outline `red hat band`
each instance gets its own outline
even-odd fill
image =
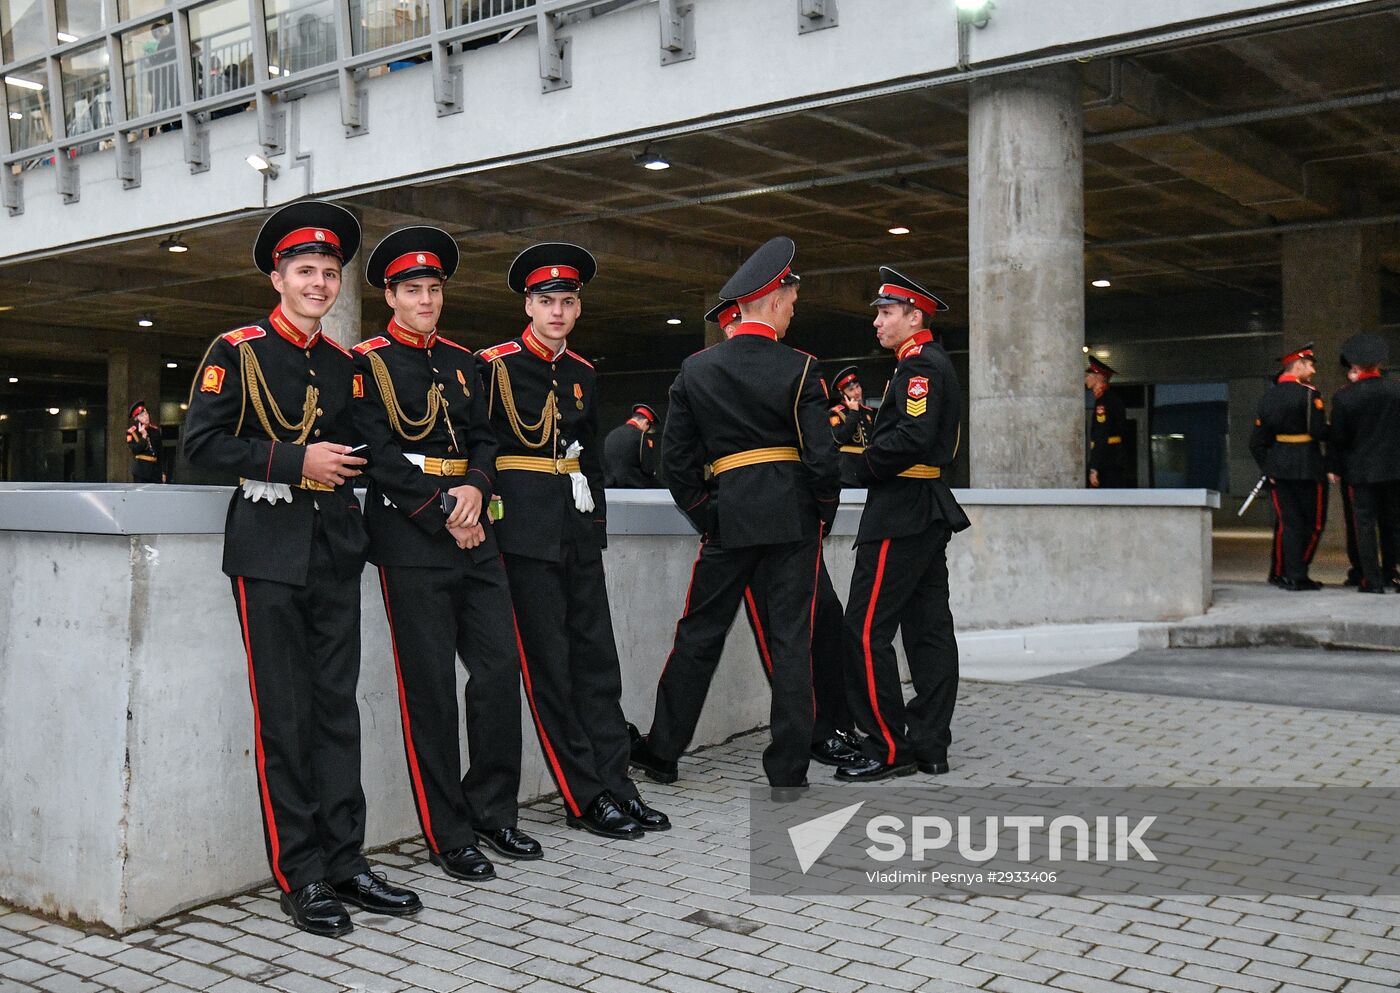
[[[738,305],[736,304],[720,312],[717,319],[719,327],[723,328],[741,319],[741,311]]]
[[[1300,359],[1315,359],[1315,351],[1311,348],[1305,348],[1289,354],[1281,358],[1281,365],[1287,366]]]
[[[926,317],[931,317],[937,310],[937,304],[933,299],[917,292],[901,286],[886,283],[881,285],[877,293],[877,297],[889,297],[906,302],[922,311]]]
[[[534,270],[525,278],[524,285],[528,288],[538,283],[553,279],[566,279],[581,283],[580,273],[577,269],[569,266],[546,266]]]
[[[763,297],[776,290],[791,273],[791,269],[788,265],[779,274],[757,291],[738,298],[737,303],[750,303]]]
[[[844,388],[847,385],[858,380],[858,375],[853,372],[838,380],[834,383],[834,387],[839,390]]]
[[[639,416],[645,419],[649,422],[654,423],[654,417],[651,411],[647,408],[639,405],[640,406],[634,407],[633,414],[635,416]]]
[[[445,269],[439,257],[435,254],[430,252],[415,252],[400,256],[389,263],[385,270],[384,276],[386,280],[392,279],[397,274],[413,268],[424,267],[432,267],[441,271]]]
[[[327,249],[326,253],[339,257],[343,254],[340,240],[334,232],[326,228],[307,227],[294,230],[282,238],[275,246],[272,253],[274,264],[289,249],[306,245],[324,245]]]

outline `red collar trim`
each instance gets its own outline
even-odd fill
[[[318,322],[317,328],[309,335],[305,334],[288,318],[284,314],[279,304],[270,316],[270,322],[279,335],[298,347],[305,349],[314,344],[321,334],[321,328]]]
[[[732,336],[737,337],[741,335],[752,335],[764,337],[776,341],[778,337],[776,329],[766,323],[758,321],[743,321],[734,331]]]
[[[528,350],[543,361],[554,362],[563,355],[567,348],[562,348],[557,352],[535,334],[532,325],[527,326],[521,337],[523,343]]]
[[[900,345],[896,352],[897,361],[903,359],[911,350],[933,341],[932,332],[922,328]]]
[[[387,328],[389,335],[397,341],[411,347],[423,349],[430,347],[434,344],[437,338],[436,329],[426,335],[421,334],[399,324],[395,318],[391,318]]]
[[[1382,378],[1382,372],[1378,370],[1377,371],[1361,372],[1356,375],[1355,380],[1357,382],[1368,379]]]
[[[1278,378],[1277,382],[1281,383],[1290,382],[1301,382],[1297,377],[1289,374],[1284,374]]]
[[[644,432],[650,427],[650,421],[645,417],[638,415],[629,419],[627,423]]]

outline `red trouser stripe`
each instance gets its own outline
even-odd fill
[[[1283,573],[1283,554],[1282,550],[1283,522],[1283,515],[1276,489],[1271,491],[1271,498],[1276,514],[1276,527],[1274,541],[1275,562],[1274,567],[1275,576],[1281,577]]]
[[[546,731],[535,703],[527,659],[516,615],[512,607],[512,620],[519,654],[523,683],[528,703],[545,756],[567,807],[574,816],[580,816],[581,811],[570,789],[554,748]]]
[[[389,598],[385,568],[381,566],[379,571],[396,673],[405,748],[416,804],[426,839],[431,850],[436,854],[440,851],[434,837],[429,809],[423,786],[420,768],[414,745],[410,718],[391,608]]]
[[[744,598],[753,627],[760,660],[764,667],[767,675],[771,680],[772,670],[772,663],[765,635],[759,616],[751,587],[746,586],[744,592]]]
[[[666,660],[661,676],[662,679],[675,653],[675,644],[679,634],[680,623],[688,614],[698,565],[706,542],[702,539],[697,550],[697,554],[693,565],[681,616],[678,620],[673,638],[673,647]]]
[[[893,764],[896,757],[895,743],[879,708],[876,687],[871,638],[871,631],[883,578],[890,539],[884,539],[881,545],[875,576],[863,628],[863,646],[868,697],[882,736],[887,745],[887,764]]]
[[[815,632],[815,616],[818,592],[820,584],[820,576],[822,557],[822,540],[819,532],[817,547],[816,568],[814,572],[814,582],[809,621],[809,672],[812,677],[813,690],[812,697],[813,715],[815,720],[817,709],[817,702],[815,690],[814,661],[814,651],[812,644]]]
[[[1320,481],[1317,485],[1316,506],[1316,516],[1313,535],[1304,553],[1304,564],[1310,564],[1324,525],[1324,487]]]
[[[271,850],[271,868],[279,888],[288,893],[290,888],[280,868],[280,844],[266,774],[266,762],[261,733],[261,723],[256,684],[254,674],[252,651],[247,618],[246,592],[244,578],[240,576],[237,580],[239,595],[239,611],[248,664],[249,681],[254,720],[256,766],[260,792]]]

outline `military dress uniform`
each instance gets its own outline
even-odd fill
[[[850,704],[860,730],[867,735],[862,747],[869,763],[838,770],[838,779],[869,780],[912,773],[916,767],[928,773],[945,772],[959,678],[957,646],[950,607],[946,550],[951,536],[971,524],[942,477],[943,469],[954,460],[960,437],[960,387],[950,358],[930,331],[922,328],[896,349],[896,367],[878,410],[859,476],[868,493],[856,540],[856,560],[845,614]],[[947,307],[937,297],[889,267],[881,267],[882,284],[873,305],[900,303],[916,306],[927,319]],[[904,700],[893,637],[900,628],[915,692],[912,701]]]
[[[657,475],[658,453],[656,425],[658,421],[655,411],[647,404],[634,404],[632,416],[623,424],[609,432],[604,441],[605,486],[619,488],[650,488],[658,486]]]
[[[1359,590],[1378,593],[1386,591],[1400,557],[1400,383],[1385,377],[1378,369],[1388,358],[1384,340],[1373,334],[1356,335],[1344,345],[1343,356],[1348,363],[1368,368],[1358,372],[1355,381],[1341,388],[1335,395],[1328,439],[1329,468],[1342,477],[1354,514],[1354,533],[1361,572]]]
[[[136,483],[160,483],[164,481],[161,465],[162,443],[162,433],[160,427],[153,421],[147,425],[144,437],[134,421],[140,411],[147,409],[145,402],[141,401],[132,406],[129,413],[132,423],[126,430],[126,442],[132,454],[133,460],[131,469],[132,481]]]
[[[663,457],[663,474],[674,500],[703,536],[673,645],[658,682],[654,721],[648,735],[634,741],[633,762],[657,779],[675,781],[677,761],[693,737],[726,637],[746,587],[760,574],[768,606],[767,644],[770,664],[772,741],[762,759],[769,783],[777,788],[803,785],[810,760],[814,713],[811,665],[812,629],[822,536],[834,519],[839,497],[839,473],[819,369],[813,357],[779,343],[777,330],[760,322],[744,321],[729,339],[687,358],[671,388]],[[721,295],[742,302],[755,301],[798,279],[790,269],[795,247],[789,238],[775,238],[760,249],[730,280]]]
[[[844,487],[856,488],[860,486],[862,455],[873,430],[875,410],[862,402],[854,409],[848,407],[844,401],[843,388],[859,381],[856,366],[848,366],[838,372],[833,382],[831,421],[833,434],[837,442],[840,455],[841,481]]]
[[[539,858],[538,843],[519,844],[517,828],[521,754],[519,651],[508,582],[486,508],[493,494],[497,448],[473,352],[434,331],[423,335],[391,319],[384,334],[355,345],[353,403],[357,433],[370,445],[365,518],[370,539],[369,559],[378,567],[400,697],[405,751],[415,806],[432,861],[454,877],[480,881],[495,873],[476,847],[479,831],[495,849],[514,858]],[[393,232],[373,251],[365,270],[370,284],[380,286],[421,278],[450,279],[459,255],[451,236],[437,228],[413,227]],[[447,530],[443,494],[464,484],[480,491],[485,542],[472,549],[462,550]],[[465,698],[469,769],[461,773],[455,667],[459,656],[470,674]]]
[[[1272,573],[1278,585],[1295,591],[1318,588],[1307,575],[1326,520],[1328,491],[1322,443],[1327,437],[1325,402],[1316,388],[1290,375],[1281,375],[1260,401],[1250,440],[1250,449],[1261,471],[1271,480],[1271,497],[1276,519]],[[1297,359],[1314,357],[1311,343],[1279,360],[1285,368]]]
[[[304,928],[337,935],[351,928],[342,908],[319,923],[302,918],[301,898],[325,904],[325,885],[335,886],[337,898],[385,912],[412,913],[422,906],[410,891],[379,892],[362,852],[366,807],[360,779],[360,725],[356,693],[360,660],[360,578],[369,541],[351,482],[332,487],[302,476],[306,447],[317,442],[356,443],[351,415],[352,361],[349,353],[317,330],[304,334],[278,307],[267,317],[216,338],[202,359],[191,390],[182,443],[192,464],[243,477],[228,506],[222,567],[230,579],[246,653],[254,724],[254,756],[267,853],[284,908]],[[279,259],[312,253],[351,259],[359,242],[358,223],[341,207],[310,201],[284,207],[265,223],[254,255],[260,269],[269,273]]]
[[[597,380],[593,365],[568,347],[557,352],[529,327],[518,337],[478,352],[490,418],[498,443],[496,486],[504,508],[496,530],[516,608],[525,691],[547,766],[560,791],[569,824],[608,837],[637,838],[643,830],[665,830],[670,822],[645,805],[628,774],[629,735],[621,707],[621,674],[605,583],[602,552],[606,545],[606,505],[601,448],[597,425]],[[577,292],[597,270],[591,256],[577,245],[546,244],[530,247],[511,265],[510,288],[526,293]]]
[[[1125,440],[1132,427],[1128,419],[1122,397],[1110,386],[1106,386],[1103,392],[1094,397],[1094,408],[1090,424],[1089,439],[1088,468],[1098,474],[1098,489],[1132,488],[1134,475],[1127,463],[1127,449]],[[1090,357],[1088,371],[1104,376],[1105,382],[1117,372],[1096,357]]]

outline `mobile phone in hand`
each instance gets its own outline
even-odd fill
[[[457,498],[447,492],[440,493],[440,503],[442,511],[445,515],[450,516],[454,509],[457,503]]]

